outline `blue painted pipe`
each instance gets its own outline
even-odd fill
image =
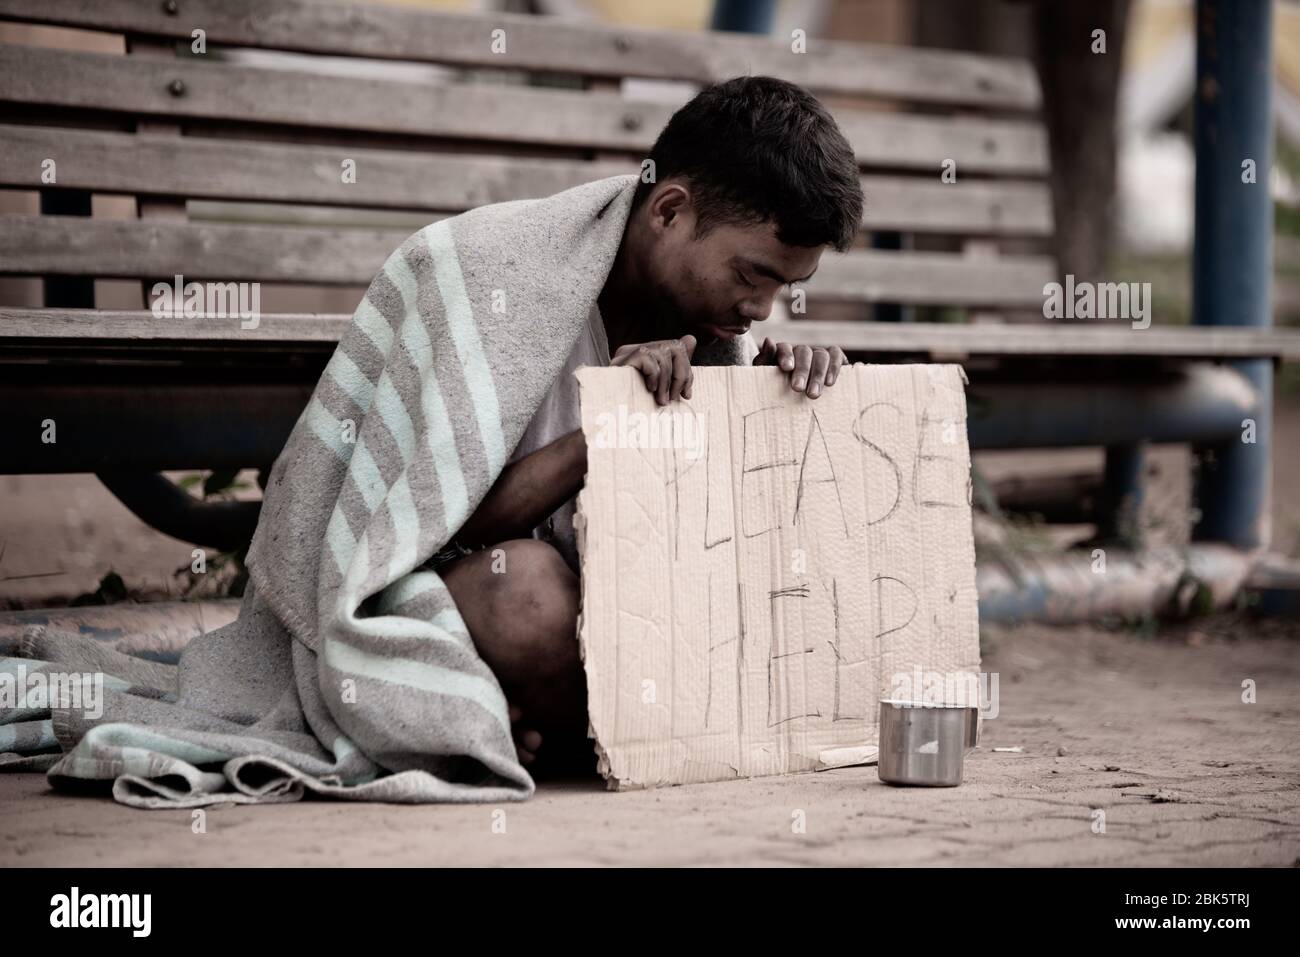
[[[967,393],[967,422],[970,446],[977,449],[1050,448],[1129,444],[1138,442],[1224,444],[1238,437],[1242,418],[1260,415],[1258,397],[1249,380],[1236,370],[1207,363],[1194,363],[1164,377],[1109,381],[1049,382],[1038,380],[1014,383],[972,381]]]
[[[1065,624],[1095,621],[1109,616],[1130,619],[1161,611],[1183,614],[1229,607],[1249,572],[1251,557],[1222,543],[1199,543],[1191,545],[1134,551],[1117,546],[1037,555],[1014,560],[1014,569],[1003,562],[988,560],[977,561],[976,585],[979,596],[979,617],[982,624],[1035,621]]]
[[[1273,215],[1269,178],[1272,162],[1272,3],[1268,0],[1197,0],[1197,75],[1195,105],[1195,240],[1193,260],[1193,322],[1198,325],[1267,326],[1271,324],[1272,237]],[[1194,493],[1201,516],[1192,536],[1200,541],[1224,541],[1245,549],[1267,546],[1269,539],[1270,448],[1273,372],[1270,360],[1250,360],[1233,364],[1258,393],[1255,412],[1228,441],[1196,448],[1200,466]]]

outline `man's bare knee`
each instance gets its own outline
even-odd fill
[[[576,642],[575,630],[578,608],[578,580],[559,553],[548,544],[533,539],[507,543],[500,573],[494,576],[496,583],[492,590],[493,611],[501,621],[510,622],[532,638],[527,643],[547,647]]]
[[[523,677],[535,678],[571,666],[577,659],[576,626],[578,607],[578,579],[554,547],[533,539],[510,540],[462,561],[446,575],[447,583],[457,600],[479,651],[504,683]]]

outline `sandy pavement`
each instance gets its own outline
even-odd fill
[[[981,746],[968,757],[964,785],[954,789],[899,789],[880,784],[874,767],[624,793],[606,792],[598,779],[545,782],[525,804],[411,807],[310,801],[290,805],[212,809],[203,835],[192,833],[190,812],[136,811],[100,798],[59,795],[39,775],[0,775],[0,865],[417,865],[946,865],[1295,866],[1300,863],[1300,648],[1292,626],[1268,625],[1270,636],[1235,638],[1258,628],[1242,620],[1219,619],[1194,625],[1165,626],[1157,638],[1097,630],[1026,627],[986,635],[985,669],[999,674],[999,716],[985,723]],[[1241,682],[1249,677],[1256,683],[1257,704],[1241,703]],[[807,826],[801,834],[791,826],[799,810]],[[991,748],[1016,746],[1024,753],[994,753]]]

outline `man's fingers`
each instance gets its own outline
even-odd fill
[[[647,349],[641,360],[643,372],[648,390],[655,395],[658,402],[662,404],[658,397],[665,386],[668,378],[667,371],[657,355]]]
[[[843,350],[838,347],[831,347],[829,350],[829,366],[824,384],[828,386],[833,385],[839,374],[841,367],[846,360]]]
[[[754,358],[752,364],[757,365],[765,365],[772,364],[776,350],[776,345],[769,335],[769,337],[765,337],[757,354]]]
[[[647,388],[652,394],[658,390],[661,376],[659,362],[651,350],[641,345],[635,353],[630,356],[626,364],[630,365],[641,373]]]
[[[780,342],[775,345],[778,365],[784,371],[788,373],[795,369],[794,347],[789,343],[785,342]]]
[[[690,337],[684,337],[681,345],[671,350],[672,360],[672,382],[669,396],[671,400],[676,400],[685,394],[691,382],[691,370],[690,355],[685,344],[685,339]]]
[[[812,348],[805,345],[800,345],[793,348],[793,371],[790,382],[793,389],[802,392],[807,387],[812,358]],[[784,361],[782,367],[785,368]]]
[[[812,354],[809,378],[806,389],[806,395],[813,400],[820,395],[829,365],[830,359],[828,351],[824,349],[815,349]]]
[[[656,385],[652,390],[655,394],[657,405],[666,405],[670,399],[672,392],[674,380],[674,354],[675,350],[670,347],[659,345],[654,352],[659,368]]]
[[[656,403],[663,406],[680,397],[690,398],[693,381],[693,371],[690,361],[698,341],[692,334],[676,339],[636,345],[626,345],[619,348],[611,358],[611,366],[630,366],[641,372],[648,390],[655,395]]]
[[[631,359],[642,347],[638,344],[630,344],[621,346],[617,349],[611,358],[611,366],[617,366],[626,365],[630,364]]]
[[[684,380],[677,392],[678,396],[690,399],[693,382],[693,368],[690,363],[697,344],[696,337],[689,334],[682,337],[680,341],[685,360]],[[675,377],[677,371],[675,365]]]

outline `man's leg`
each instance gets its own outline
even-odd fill
[[[587,711],[585,676],[579,656],[576,626],[579,603],[579,579],[552,546],[534,539],[518,539],[479,551],[439,570],[458,607],[476,647],[497,678],[511,706],[522,711],[526,723],[540,733],[548,753],[586,749]]]

